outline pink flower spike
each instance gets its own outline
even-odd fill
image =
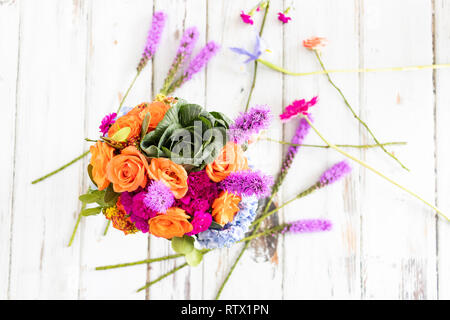
[[[325,38],[321,37],[312,37],[305,40],[303,40],[303,46],[308,49],[313,50],[317,50],[321,48],[325,47],[328,42],[329,41]]]
[[[244,23],[253,25],[254,21],[252,19],[251,15],[245,14],[244,10],[243,12],[242,10],[240,16],[242,20]]]
[[[291,17],[286,16],[284,13],[280,12],[278,14],[278,20],[279,20],[285,24],[289,22],[290,19],[291,21]]]
[[[287,106],[284,113],[280,115],[280,119],[282,122],[286,122],[300,114],[304,115],[308,115],[308,109],[316,104],[318,100],[318,96],[314,96],[311,100],[306,102],[306,100],[305,99],[299,100],[295,100],[291,105]]]

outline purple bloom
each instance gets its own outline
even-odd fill
[[[183,82],[190,80],[194,74],[198,73],[219,50],[220,46],[213,41],[209,41],[193,59],[190,63],[188,67],[183,76]]]
[[[116,119],[117,115],[116,113],[113,113],[105,115],[101,122],[101,124],[99,127],[100,131],[103,135],[104,136],[107,134],[109,129],[112,124],[114,124]]]
[[[236,47],[231,47],[230,50],[241,55],[248,56],[248,59],[244,61],[245,64],[258,59],[262,53],[261,44],[261,39],[257,33],[256,38],[256,42],[252,53],[242,48]]]
[[[208,229],[212,222],[212,218],[211,214],[205,212],[199,211],[200,212],[195,212],[194,217],[191,223],[193,225],[193,229],[190,233],[185,234],[189,236],[197,234],[204,231]]]
[[[338,163],[337,163],[327,170],[322,174],[319,180],[322,187],[326,185],[332,184],[347,174],[351,171],[351,167],[349,165],[346,161],[342,161]]]
[[[164,213],[173,205],[174,201],[174,197],[169,187],[166,186],[163,182],[159,181],[154,181],[149,183],[148,187],[143,199],[145,206],[153,211],[160,213]]]
[[[143,233],[147,233],[149,230],[149,228],[148,219],[144,219],[136,215],[132,214],[130,216],[131,223],[132,222],[135,224],[136,228],[143,232]]]
[[[243,171],[232,173],[225,179],[220,183],[221,188],[229,192],[234,193],[245,196],[252,196],[254,195],[258,198],[263,198],[270,195],[271,187],[273,184],[273,178],[258,171]]]
[[[283,229],[281,233],[287,233],[285,232],[294,233],[307,233],[314,232],[327,231],[331,230],[332,226],[331,221],[322,219],[303,219],[288,224],[288,226],[284,229]]]
[[[147,194],[144,190],[133,197],[132,206],[132,212],[131,210],[132,215],[134,215],[146,220],[147,220],[157,215],[157,211],[152,210],[151,208],[146,205],[146,198]]]
[[[147,40],[140,62],[138,66],[138,70],[140,71],[144,68],[148,61],[148,60],[152,58],[156,50],[160,40],[162,32],[164,28],[166,18],[166,14],[163,12],[154,12],[152,20],[152,24],[150,28],[148,33]]]
[[[177,51],[176,58],[181,57],[184,59],[188,58],[191,54],[195,45],[197,40],[198,40],[199,34],[198,30],[196,27],[192,27],[187,29],[184,33]]]
[[[269,106],[261,105],[263,106],[256,106],[252,108],[246,113],[242,113],[235,119],[234,123],[230,125],[229,132],[230,140],[236,143],[241,144],[246,141],[250,139],[251,135],[259,133],[260,131],[269,128],[271,118]]]

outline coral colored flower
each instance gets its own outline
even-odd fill
[[[218,198],[214,200],[212,207],[212,216],[217,223],[223,226],[228,223],[233,221],[234,217],[239,210],[239,204],[241,200],[241,197],[223,190]]]
[[[211,214],[204,212],[195,212],[193,220],[192,218],[191,224],[193,225],[193,229],[190,233],[185,234],[189,236],[197,234],[204,231],[208,229],[212,222],[212,218]]]
[[[279,12],[278,15],[278,20],[279,20],[285,24],[289,22],[290,19],[291,21],[291,17],[286,16],[283,12]]]
[[[287,106],[284,113],[280,115],[280,118],[282,122],[286,122],[292,118],[300,114],[307,115],[308,115],[308,109],[313,106],[317,103],[318,97],[314,97],[309,101],[304,100],[306,99],[299,100],[295,100],[291,105]]]
[[[147,113],[150,113],[150,119],[149,126],[147,131],[154,130],[160,121],[164,118],[165,114],[171,106],[159,101],[155,101],[151,103],[145,102],[140,104],[128,112],[127,116],[138,116],[141,122],[142,127],[142,121],[144,120]]]
[[[232,142],[228,142],[223,148],[220,153],[218,157],[211,163],[206,166],[206,172],[211,180],[215,182],[219,182],[223,180],[232,172],[240,171],[248,169],[248,162],[241,147],[237,144]]]
[[[155,236],[170,239],[174,237],[181,237],[185,234],[191,232],[193,228],[192,224],[188,221],[189,217],[185,212],[185,211],[179,208],[173,207],[167,210],[166,214],[160,214],[153,218],[149,220],[149,232]]]
[[[149,168],[149,175],[152,179],[161,181],[170,188],[176,199],[180,199],[186,194],[188,190],[187,179],[187,173],[183,166],[175,163],[169,159],[165,158],[152,158]]]
[[[246,14],[244,11],[241,11],[240,18],[241,16],[241,18],[244,23],[253,25],[254,21],[252,19],[251,15]]]
[[[109,129],[114,123],[117,116],[117,114],[115,113],[110,113],[112,114],[108,114],[102,119],[101,124],[99,127],[100,131],[103,135],[107,134]]]
[[[303,41],[303,46],[308,49],[313,50],[317,50],[320,48],[325,47],[327,43],[327,39],[322,37],[313,37]]]
[[[149,168],[146,158],[139,152],[137,148],[133,146],[129,146],[121,151],[121,154],[117,155],[110,160],[107,166],[107,177],[113,184],[113,188],[115,192],[124,192],[126,191],[131,192],[136,190],[140,187],[144,188],[147,183],[147,175]]]
[[[97,186],[99,190],[104,190],[110,183],[107,177],[107,166],[110,161],[114,156],[114,148],[103,142],[98,142],[90,147],[91,158],[90,163],[92,166],[92,177]]]
[[[142,121],[138,116],[134,115],[127,114],[117,119],[113,125],[112,125],[108,131],[108,138],[112,138],[116,132],[123,128],[128,127],[132,130],[131,131],[127,138],[127,142],[131,143],[137,140],[140,136]]]
[[[124,211],[119,209],[119,208],[115,206],[113,207],[107,208],[103,210],[103,212],[106,218],[112,222],[113,227],[124,232],[125,235],[130,234],[136,233],[138,230],[132,221],[129,219]]]

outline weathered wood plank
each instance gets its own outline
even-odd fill
[[[358,176],[360,171],[356,165],[352,165],[353,169],[351,177],[319,191],[290,205],[284,210],[286,222],[306,218],[327,218],[333,222],[333,228],[331,232],[305,235],[285,235],[285,243],[283,297],[287,299],[312,298],[347,298],[354,299],[360,297],[360,229],[358,191],[360,187]],[[323,49],[322,58],[327,69],[358,67],[358,9],[353,1],[340,1],[322,0],[311,2],[296,2],[292,20],[285,29],[285,66],[290,70],[320,70],[320,66],[313,52],[302,47],[302,40],[314,36],[326,37],[329,41],[328,45]],[[358,124],[349,111],[336,91],[328,82],[325,76],[299,77],[286,76],[285,85],[284,104],[288,106],[294,99],[310,99],[316,95],[320,96],[318,104],[311,109],[312,116],[321,132],[335,143],[358,143]],[[317,181],[323,171],[337,162],[343,160],[342,156],[331,150],[304,148],[299,149],[299,153],[290,170],[283,191],[283,201],[288,200]],[[333,74],[332,78],[342,90],[354,108],[358,113],[358,74]],[[285,140],[290,140],[298,124],[296,120],[286,126],[285,133]],[[323,144],[313,131],[304,143]]]
[[[399,299],[432,299],[436,297],[436,237],[434,212],[419,202],[370,173],[363,171],[360,179],[364,184],[361,191],[362,233],[363,240],[362,247],[362,297],[368,299],[376,298]],[[403,170],[391,159],[379,152],[366,154],[365,159],[392,178],[409,187],[430,201],[434,200],[435,181],[434,162],[434,103],[432,71],[362,74],[361,93],[361,114],[368,122],[381,140],[394,140],[407,141],[409,146],[395,150],[395,154],[411,169],[409,173]],[[432,42],[432,10],[430,0],[409,1],[407,7],[403,1],[367,1],[362,4],[361,66],[370,67],[431,64],[433,59]]]
[[[66,1],[21,1],[20,48],[17,95],[17,114],[15,175],[13,208],[12,247],[9,298],[16,299],[76,298],[78,290],[79,251],[76,247],[68,249],[67,244],[78,208],[77,195],[79,191],[78,182],[82,171],[80,165],[75,165],[60,174],[37,185],[31,185],[30,181],[42,174],[52,170],[71,158],[81,153],[83,143],[80,138],[83,134],[84,112],[80,106],[84,105],[86,34],[86,13],[82,3],[73,4]]]
[[[144,47],[153,12],[153,3],[145,0],[121,1],[100,0],[102,1],[92,1],[89,17],[89,32],[87,58],[87,78],[85,135],[91,138],[96,138],[99,134],[98,127],[104,115],[116,111],[120,101],[135,74],[137,65]],[[141,233],[133,235],[125,235],[111,226],[107,235],[103,236],[106,220],[103,215],[91,217],[82,220],[81,244],[77,245],[82,254],[79,299],[145,299],[145,292],[136,293],[137,289],[146,283],[146,270],[145,266],[104,271],[95,271],[94,267],[101,265],[145,259],[148,246],[147,237]],[[124,105],[132,107],[144,101],[150,101],[152,80],[151,76],[152,70],[151,62],[142,73],[128,97]],[[87,181],[85,169],[87,165],[86,160],[81,174],[84,183],[82,192],[87,189]]]
[[[9,139],[4,139],[0,156],[0,163],[5,170],[5,174],[0,181],[0,260],[0,299],[6,299],[8,296],[8,290],[10,255],[10,242],[11,234],[13,190],[14,182],[14,166],[15,134],[16,112],[16,90],[19,44],[19,20],[19,5],[15,2],[0,2],[0,95],[2,98],[4,107],[2,109],[3,129]]]
[[[446,212],[450,213],[450,200],[448,196],[450,189],[450,181],[448,178],[450,175],[450,135],[448,125],[450,118],[450,93],[447,86],[450,82],[450,73],[447,69],[435,72],[436,104],[435,116],[436,130],[436,183],[437,189],[436,200],[439,207]],[[442,0],[438,0],[434,2],[435,18],[435,36],[434,40],[435,52],[435,59],[436,63],[445,63],[450,61],[450,2]],[[438,299],[450,299],[450,228],[450,224],[442,220],[438,221],[438,267]]]
[[[153,97],[157,94],[161,88],[174,57],[185,29],[194,26],[198,28],[200,35],[193,53],[193,56],[203,47],[207,40],[206,21],[206,1],[190,0],[181,2],[174,0],[168,1],[155,1],[155,11],[165,11],[168,15],[166,29],[154,61],[154,80]],[[194,268],[186,268],[180,271],[150,288],[149,293],[149,299],[203,299],[202,284],[202,265]],[[205,106],[205,70],[196,75],[179,89],[172,94],[190,102]],[[151,257],[158,257],[174,253],[170,246],[170,242],[165,239],[158,238],[151,236],[149,253]],[[169,271],[178,265],[184,263],[184,258],[161,262],[152,265],[149,274],[151,280]]]

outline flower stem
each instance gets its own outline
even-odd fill
[[[69,248],[72,245],[74,238],[76,234],[76,232],[80,223],[82,215],[81,212],[82,211],[86,208],[86,203],[83,202],[80,212],[78,215],[76,223],[69,242],[68,245]]]
[[[348,101],[340,89],[332,80],[329,74],[327,72],[326,74],[327,78],[329,82],[338,92],[342,98],[345,104],[353,115],[367,131],[371,136],[373,139],[380,147],[384,152],[400,164],[402,168],[403,168],[408,171],[410,170],[405,166],[391,153],[386,150],[383,145],[380,144],[380,143],[366,123],[359,117],[350,105]],[[326,69],[320,56],[320,53],[316,50],[314,50],[316,56],[320,65],[321,65],[322,70],[326,71]]]
[[[174,255],[170,255],[162,257],[149,259],[142,260],[133,262],[111,265],[96,267],[95,270],[106,270],[131,266],[133,266],[143,264],[149,264],[155,262],[163,261],[177,258],[183,256],[183,254],[172,254]]]
[[[68,163],[53,171],[31,182],[33,184],[35,184],[42,181],[59,172],[78,161],[85,157],[85,156],[89,154],[90,151],[89,151],[84,152],[84,153],[72,160]]]
[[[107,233],[111,222],[111,220],[107,220],[107,223],[103,233],[103,236],[106,236]]]
[[[338,152],[345,156],[349,158],[366,168],[375,173],[384,179],[401,189],[418,199],[430,207],[434,210],[440,215],[448,221],[450,220],[442,211],[432,204],[425,200],[415,193],[404,187],[399,184],[390,178],[386,176],[366,163],[349,154],[338,147],[328,142],[322,135],[313,125],[307,116],[303,116],[308,122],[311,127],[316,133],[322,141]]]
[[[119,113],[125,101],[128,96],[128,95],[135,83],[140,74],[141,70],[138,70],[130,85],[126,91],[125,94],[122,99],[120,103],[117,111],[117,115],[119,115]]]
[[[373,144],[360,145],[342,144],[336,144],[336,146],[341,147],[349,148],[366,149],[375,148],[380,146],[381,145],[385,146],[392,145],[405,145],[408,143],[406,142],[385,142],[387,143]],[[327,149],[331,147],[327,145],[302,144],[294,144],[289,142],[268,138],[262,138],[262,139],[267,141],[276,142],[285,145],[306,147],[323,148]]]
[[[251,99],[255,86],[258,67],[258,62],[256,59],[254,62],[254,66],[252,83],[248,97],[245,109],[245,113],[248,110]],[[263,18],[259,33],[259,36],[262,37],[263,32],[270,5],[270,1],[267,1],[265,8],[265,12]]]
[[[137,292],[144,290],[149,287],[160,281],[181,269],[189,265],[187,264],[189,263],[185,263],[181,265],[177,267],[176,267],[170,271],[154,280],[145,284],[145,285],[138,289]]]
[[[413,66],[397,67],[375,68],[368,68],[346,69],[342,69],[322,70],[310,72],[299,72],[301,73],[292,72],[260,58],[255,60],[263,64],[272,69],[288,75],[297,76],[302,76],[317,75],[335,73],[356,73],[377,72],[400,71],[413,71],[431,69],[436,69],[449,68],[450,64],[441,64],[425,65]]]

